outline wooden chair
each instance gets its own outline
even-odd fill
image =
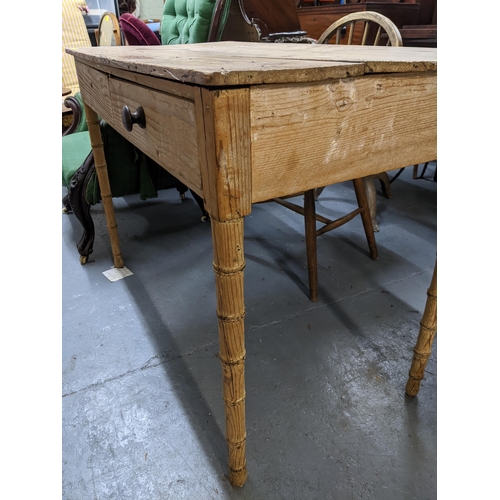
[[[331,43],[352,45],[355,38],[355,33],[360,36],[356,38],[362,39],[360,45],[384,45],[397,47],[403,45],[402,38],[398,29],[390,19],[380,13],[364,11],[352,13],[345,16],[330,25],[321,36],[318,40],[318,43]],[[374,180],[379,179],[383,193],[386,197],[391,198],[390,182],[387,172],[382,173],[364,178],[365,187],[374,231],[378,232],[379,230],[376,218],[376,192]],[[323,189],[323,188],[316,189],[316,200]]]
[[[374,233],[376,222],[376,195],[373,178],[380,178],[386,196],[390,197],[389,178],[386,173],[377,176],[372,176],[362,179],[354,179],[353,182],[358,208],[346,215],[335,220],[332,220],[317,214],[315,203],[318,197],[324,188],[318,188],[304,193],[304,203],[303,207],[284,199],[275,199],[274,201],[304,216],[305,222],[306,244],[310,300],[316,302],[318,295],[317,253],[316,237],[337,228],[350,221],[357,215],[361,216],[371,258],[375,261],[378,257],[378,253]],[[386,16],[373,12],[359,12],[350,14],[335,22],[322,34],[317,43],[329,43],[335,34],[334,43],[352,44],[354,32],[362,29],[361,44],[379,44],[383,31],[389,35],[389,45],[402,46],[401,37],[395,25]],[[316,228],[317,221],[322,224],[320,228]]]
[[[380,45],[382,33],[386,32],[388,39],[384,45],[399,46],[403,45],[402,38],[398,29],[394,23],[388,18],[380,13],[367,11],[351,13],[345,16],[333,23],[326,29],[318,40],[318,44],[329,43],[335,34],[335,44],[343,44],[352,45],[355,31],[362,31],[362,37],[360,45]]]
[[[118,46],[123,45],[122,40],[120,26],[117,18],[115,14],[108,12],[106,12],[101,16],[97,31],[95,29],[95,37],[98,46]]]

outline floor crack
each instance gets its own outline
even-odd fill
[[[112,382],[148,369],[157,367],[169,361],[189,356],[195,354],[200,351],[208,348],[219,342],[215,340],[208,343],[181,354],[171,355],[167,352],[154,355],[139,367],[130,370],[121,374],[101,381],[95,382],[89,385],[62,395],[63,398],[69,396],[77,394],[96,387],[103,386],[108,383]],[[158,362],[153,364],[154,359],[160,360]]]
[[[421,271],[423,272],[418,272],[400,279],[396,279],[376,286],[368,290],[365,290],[355,294],[350,295],[319,305],[313,305],[306,309],[299,310],[298,312],[282,317],[278,320],[273,321],[264,325],[255,326],[247,330],[248,333],[256,331],[276,325],[288,320],[297,318],[310,313],[313,310],[317,310],[337,304],[344,301],[359,297],[365,294],[370,293],[379,289],[384,288],[388,285],[401,282],[406,280],[426,273],[428,271]]]

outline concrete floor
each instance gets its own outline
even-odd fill
[[[175,190],[162,191],[158,199],[142,202],[136,196],[114,200],[125,265],[135,274],[112,283],[102,273],[111,267],[112,262],[102,206],[93,207],[96,235],[95,248],[88,265],[80,266],[76,245],[82,231],[73,215],[62,215],[63,295],[63,442],[62,487],[64,500],[111,499],[151,500],[260,499],[340,499],[420,500],[437,498],[436,457],[436,341],[418,397],[405,397],[404,389],[436,255],[436,182],[413,179],[410,167],[392,184],[393,199],[378,195],[379,225],[377,262],[369,259],[360,217],[318,239],[320,294],[317,304],[308,300],[303,217],[273,203],[255,205],[245,224],[247,447],[248,482],[238,490],[228,483],[220,364],[218,351],[210,225],[201,223],[199,209],[191,198],[181,202]],[[318,201],[318,212],[331,216],[345,213],[353,207],[354,194],[350,183],[327,187]],[[431,179],[436,167],[431,162],[427,172]]]

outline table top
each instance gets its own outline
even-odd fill
[[[437,50],[433,48],[410,47],[350,46],[337,45],[264,43],[248,42],[215,42],[209,43],[145,47],[141,46],[93,47],[65,50],[77,59],[102,69],[106,67],[120,69],[180,82],[208,86],[260,85],[274,83],[307,82],[377,73],[400,73],[437,71]]]

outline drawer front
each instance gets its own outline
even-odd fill
[[[202,192],[202,186],[194,99],[183,97],[111,76],[86,66],[81,86],[83,98],[93,109],[124,137],[186,185],[198,193]],[[126,106],[134,113],[138,107],[142,107],[145,115],[145,128],[140,128],[138,124],[133,125],[132,131],[127,131],[122,120],[122,109]]]

